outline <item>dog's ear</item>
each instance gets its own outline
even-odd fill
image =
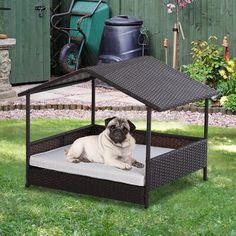
[[[129,124],[130,128],[130,132],[133,132],[136,128],[136,126],[129,120],[127,120]]]
[[[114,115],[114,117],[105,119],[104,122],[105,120],[105,127],[107,127],[109,122],[117,117],[115,117]]]

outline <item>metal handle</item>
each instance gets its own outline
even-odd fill
[[[0,10],[11,10],[11,8],[0,7]]]
[[[93,10],[93,12],[89,14],[83,16],[78,20],[77,24],[78,30],[80,30],[80,26],[82,22],[85,18],[92,17],[95,13],[97,9],[98,9],[100,5],[103,1],[101,0],[99,0],[97,4]]]
[[[43,12],[47,9],[46,8],[45,6],[35,6],[35,10],[39,12],[38,13],[39,17],[42,17],[43,16]]]

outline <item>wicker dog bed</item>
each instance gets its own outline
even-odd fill
[[[216,91],[169,67],[153,57],[141,57],[127,61],[109,64],[104,64],[79,70],[43,84],[22,92],[19,96],[26,95],[26,186],[34,185],[103,197],[142,204],[147,208],[149,204],[149,194],[151,190],[198,170],[203,169],[203,179],[207,181],[207,147],[208,125],[208,98],[215,95]],[[77,167],[62,162],[62,150],[76,139],[84,136],[98,134],[104,130],[103,126],[96,125],[95,118],[95,77],[145,104],[147,108],[147,131],[135,131],[133,135],[137,143],[137,152],[141,161],[145,163],[145,169],[140,172],[134,168],[131,172],[119,170],[112,167],[98,166],[94,163],[84,164]],[[32,142],[30,138],[30,95],[36,93],[78,83],[86,82],[92,80],[91,121],[91,125]],[[188,137],[179,135],[161,134],[151,131],[151,110],[163,111],[201,99],[205,99],[204,137]],[[107,175],[103,173],[107,170]]]

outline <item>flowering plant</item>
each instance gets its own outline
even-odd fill
[[[234,112],[236,111],[236,58],[232,58],[227,61],[224,58],[223,51],[223,47],[216,44],[217,40],[216,36],[210,36],[208,41],[196,41],[192,42],[192,53],[193,63],[186,66],[183,66],[186,72],[194,79],[202,82],[212,87],[218,91],[218,98],[222,98],[219,101],[221,106],[222,106],[227,110]]]
[[[216,45],[217,38],[214,36],[210,36],[208,40],[209,41],[196,41],[192,42],[192,46],[191,53],[193,59],[193,63],[186,66],[184,66],[186,72],[194,79],[202,82],[205,83],[214,88],[217,89],[217,87],[218,81],[223,79],[222,74],[223,76],[223,68],[225,68],[226,64],[222,54],[223,54],[223,48]]]
[[[225,80],[228,80],[234,78],[236,76],[235,65],[235,61],[234,59],[230,59],[230,60],[226,62],[222,69],[219,70],[219,73],[221,77]]]
[[[178,3],[179,7],[184,8],[189,4],[193,2],[193,0],[177,0],[177,5]]]
[[[220,105],[224,107],[225,109],[230,111],[232,112],[236,112],[236,94],[231,94],[228,96],[223,96],[220,100]]]
[[[232,59],[228,61],[226,67],[220,70],[219,73],[222,75],[223,79],[219,81],[217,88],[218,92],[219,92],[219,96],[222,96],[220,100],[220,105],[224,107],[226,111],[227,110],[228,110],[232,112],[236,112],[236,83],[235,60]]]
[[[194,1],[192,0],[176,0],[175,5],[174,3],[170,3],[166,4],[167,8],[167,12],[170,13],[172,13],[176,11],[178,14],[178,8],[183,8],[187,7],[187,5],[192,3]]]
[[[219,96],[227,96],[231,94],[236,94],[236,61],[235,59],[231,59],[227,61],[225,61],[225,62],[222,66],[219,71],[220,79],[218,82],[217,87],[218,93],[219,91]]]

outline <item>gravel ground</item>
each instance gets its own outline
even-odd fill
[[[170,111],[164,112],[153,112],[152,115],[153,120],[164,121],[178,121],[183,122],[189,124],[198,124],[202,125],[204,121],[204,114],[198,112]],[[43,110],[32,110],[32,119],[42,118],[73,119],[90,119],[91,115],[90,111],[86,110],[62,110],[47,109]],[[91,85],[90,83],[86,83],[81,85],[76,85],[74,89],[70,90],[68,96],[72,96],[74,100],[68,99],[65,94],[60,98],[53,99],[32,101],[32,104],[74,104],[90,105],[90,98],[87,98],[88,102],[80,100],[80,96],[75,96],[79,93],[83,94],[85,90],[82,89],[89,89]],[[146,111],[124,111],[102,110],[98,110],[96,113],[96,119],[104,119],[108,117],[115,116],[119,116],[126,117],[132,120],[146,120]],[[220,113],[214,113],[209,115],[209,125],[214,126],[223,127],[227,127],[236,128],[236,115],[224,115]],[[116,95],[117,91],[115,90],[98,87],[96,90],[100,99],[104,95],[108,96],[112,95],[109,99],[109,106],[118,107],[128,105],[129,100],[124,99],[121,101],[117,100],[117,97],[122,98],[126,98],[123,94]],[[25,110],[13,110],[11,111],[0,111],[0,119],[25,119]],[[25,104],[25,97],[20,97],[12,104]],[[96,105],[103,107],[107,106],[107,101],[105,100],[96,101]],[[30,85],[28,86],[20,86],[16,87],[19,92],[31,87]],[[131,105],[141,105],[139,104],[132,104],[133,102],[131,99]],[[57,95],[61,93],[60,91],[57,91]]]
[[[167,111],[165,112],[153,112],[152,115],[153,120],[164,121],[178,121],[183,122],[189,124],[198,124],[202,125],[204,121],[204,114],[197,112],[192,113],[188,111],[187,112],[181,111],[180,112],[176,111]],[[57,110],[50,109],[46,110],[31,110],[32,116],[31,114],[32,119],[42,118],[73,119],[90,119],[91,114],[90,111],[82,110]],[[126,117],[132,120],[136,120],[138,119],[142,120],[146,119],[146,111],[120,111],[104,110],[102,111],[100,110],[96,112],[96,119],[104,119],[113,116],[117,116]],[[232,115],[224,115],[220,113],[209,114],[209,126],[225,127],[236,128],[236,116]],[[12,111],[0,111],[0,119],[25,119],[25,110],[14,110]]]

